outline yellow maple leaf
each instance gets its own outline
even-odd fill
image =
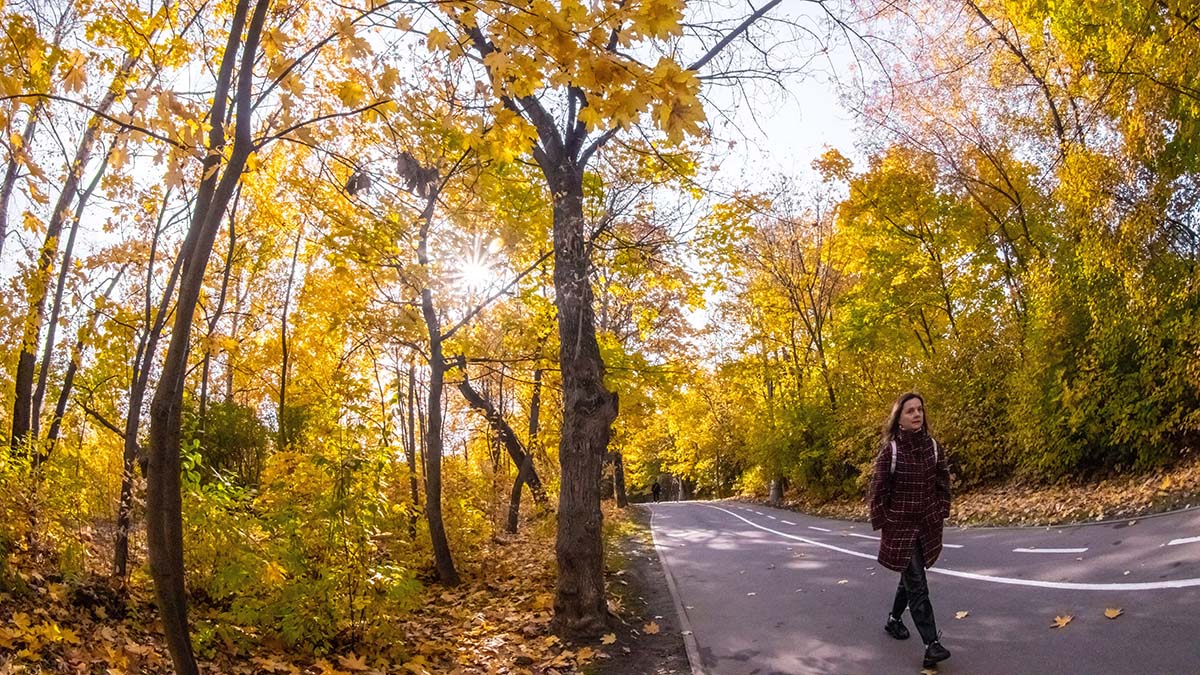
[[[430,30],[427,36],[427,48],[431,51],[448,48],[451,42],[450,35],[437,28]]]
[[[969,614],[969,611],[958,611],[955,615],[956,620],[957,619],[962,619],[966,618]]]
[[[365,656],[359,657],[353,651],[348,655],[338,657],[338,662],[341,667],[351,671],[363,671],[368,669]]]
[[[1062,616],[1056,616],[1050,628],[1060,628],[1064,627],[1068,624],[1073,620],[1073,615],[1066,615]]]
[[[354,107],[360,104],[365,96],[365,91],[363,87],[360,83],[348,80],[339,85],[337,94],[340,100],[348,107]]]
[[[613,633],[609,633],[602,636],[601,643],[605,645],[610,645],[615,643],[617,639],[616,635]]]
[[[652,621],[643,625],[643,632],[647,634],[656,634],[660,632],[660,627],[656,622]]]
[[[1107,608],[1103,614],[1109,619],[1115,619],[1123,614],[1123,609],[1119,608]]]

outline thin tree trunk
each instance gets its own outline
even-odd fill
[[[88,340],[94,331],[103,302],[98,302],[91,312],[86,327],[80,331],[70,357],[63,384],[55,408],[46,438],[46,444],[38,459],[38,463],[46,461],[53,451],[58,440],[65,411],[73,389],[73,382]],[[103,296],[104,301],[108,299],[126,269],[122,267],[110,283]]]
[[[489,425],[496,433],[512,461],[522,471],[528,462],[527,480],[536,502],[544,505],[548,500],[540,480],[531,462],[527,451],[501,413],[485,398],[475,390],[464,372],[464,379],[458,386],[460,392],[471,407],[484,413],[485,418]]]
[[[407,373],[407,433],[405,438],[406,448],[406,457],[409,469],[410,492],[413,509],[410,515],[409,524],[410,539],[415,541],[416,533],[417,510],[420,504],[418,478],[416,458],[416,450],[418,446],[415,422],[415,390],[416,384],[414,367],[410,362]]]
[[[224,310],[237,242],[236,216],[240,199],[241,187],[239,183],[228,218],[229,242],[217,305],[208,323],[207,337],[211,339]],[[206,430],[207,416],[209,379],[212,356],[210,341],[206,341],[201,374],[201,389],[199,399],[199,428],[202,439]]]
[[[237,108],[233,144],[227,165],[220,171],[225,142],[224,125],[217,123],[212,125],[193,217],[180,255],[184,257],[174,324],[159,383],[151,405],[150,452],[147,503],[147,536],[155,593],[173,665],[178,675],[199,675],[190,641],[184,580],[180,440],[181,412],[190,336],[196,308],[216,233],[253,147],[251,107],[253,70],[269,0],[257,0],[246,34],[235,99]],[[221,64],[209,119],[217,122],[224,118],[232,74],[250,0],[238,1]]]
[[[58,321],[62,307],[66,281],[70,272],[74,247],[82,215],[90,198],[106,170],[111,151],[105,154],[101,165],[87,187],[79,197],[76,207],[63,257],[48,325],[48,331],[37,383],[32,402],[31,420],[33,435],[38,437],[40,425],[40,419],[46,388]],[[51,450],[47,449],[44,452],[47,456]]]
[[[535,370],[530,407],[528,442],[524,461],[518,465],[518,473],[515,479],[510,495],[510,503],[506,531],[514,535],[518,531],[521,492],[521,488],[526,482],[533,467],[533,459],[534,451],[540,442],[539,437],[540,401],[543,371],[539,368]]]
[[[288,314],[296,267],[301,240],[301,232],[297,232],[281,316],[280,340],[281,348],[281,358],[280,381],[278,407],[279,425],[277,444],[277,449],[282,450],[288,447],[292,441],[286,422],[287,389],[289,370]]]
[[[151,246],[146,278],[146,291],[144,311],[145,332],[141,335],[134,359],[128,406],[125,421],[122,482],[119,503],[113,572],[114,577],[123,580],[127,577],[128,547],[128,537],[132,521],[133,483],[135,463],[140,463],[143,476],[148,472],[138,440],[142,408],[148,383],[148,376],[153,363],[161,333],[165,325],[169,303],[179,276],[183,256],[178,256],[173,265],[162,297],[159,303],[157,315],[152,314],[151,297],[155,260],[170,191],[164,196]]]
[[[6,164],[3,181],[0,185],[0,255],[2,255],[4,244],[7,236],[8,218],[8,209],[22,163],[20,158],[22,153],[28,153],[28,149],[37,128],[40,116],[45,104],[43,99],[39,99],[30,112],[21,136],[21,145],[19,150],[14,151]]]
[[[609,453],[609,460],[613,466],[613,482],[615,498],[619,508],[627,508],[628,502],[624,478],[623,459],[622,454],[618,452]]]
[[[421,292],[421,306],[430,344],[429,362],[430,374],[426,420],[425,464],[426,486],[426,517],[430,530],[431,542],[439,578],[443,585],[452,586],[459,584],[459,579],[445,532],[441,509],[441,467],[443,451],[442,418],[442,396],[445,372],[447,368],[443,353],[440,322],[433,304],[432,291],[427,280]],[[418,249],[419,262],[427,271],[430,265],[428,250],[429,231],[436,202],[436,192],[430,189],[425,209],[421,216],[421,228]]]
[[[82,171],[91,154],[103,117],[111,107],[116,98],[119,87],[111,87],[96,107],[96,111],[81,137],[61,191],[52,212],[36,267],[30,278],[27,295],[29,306],[25,317],[22,342],[15,377],[11,443],[13,450],[19,450],[30,442],[30,434],[33,429],[33,385],[36,363],[36,352],[40,339],[51,269],[57,256],[60,236],[72,204],[78,196]],[[136,56],[128,56],[115,77],[125,78],[136,62]]]

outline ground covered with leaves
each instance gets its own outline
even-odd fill
[[[554,586],[554,533],[547,522],[515,536],[493,538],[480,558],[487,563],[464,570],[464,583],[451,590],[429,583],[415,609],[387,627],[388,641],[359,640],[322,654],[297,653],[275,640],[197,640],[209,645],[200,666],[206,673],[314,675],[367,675],[389,673],[480,673],[546,675],[575,673],[664,675],[688,670],[671,600],[648,532],[648,513],[636,506],[624,512],[605,507],[612,631],[591,642],[569,643],[550,633]],[[31,570],[17,574],[20,588],[0,595],[0,674],[33,673],[71,673],[107,675],[171,673],[149,585],[134,585],[126,596],[102,580],[66,582]],[[210,630],[219,610],[194,602],[192,614],[194,634]]]
[[[1030,526],[1059,525],[1134,517],[1200,505],[1200,456],[1172,468],[1141,475],[1128,475],[1075,484],[1047,485],[1013,482],[955,492],[949,524],[957,526]],[[818,500],[799,493],[787,495],[782,507],[824,517],[861,521],[867,521],[867,506],[863,499]],[[764,503],[765,497],[758,495],[752,501]]]

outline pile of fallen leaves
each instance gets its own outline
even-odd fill
[[[1173,468],[1148,474],[1121,476],[1094,482],[1058,485],[1040,485],[1014,482],[955,492],[949,525],[1055,525],[1132,517],[1200,505],[1200,458],[1194,458]],[[788,496],[781,507],[824,517],[861,521],[867,520],[867,505],[863,499],[846,499],[826,501],[812,499],[802,493]],[[754,498],[756,502],[763,503],[762,498]]]
[[[278,673],[293,675],[471,674],[476,673],[547,675],[574,673],[614,654],[628,653],[627,638],[610,633],[587,644],[570,644],[549,632],[554,589],[554,549],[552,533],[531,532],[491,540],[471,561],[461,561],[462,584],[455,588],[427,585],[418,608],[404,615],[386,618],[381,630],[338,653],[320,655],[291,653],[275,640],[250,641],[251,650],[233,643],[218,646],[213,657],[199,661],[203,672],[254,675]],[[0,595],[0,675],[20,673],[102,673],[106,675],[172,673],[149,587],[133,588],[115,611],[112,603],[95,600],[120,594],[100,581],[71,585],[31,572],[20,573],[24,591]],[[194,623],[201,626],[209,620],[207,609],[197,606],[192,613]],[[620,614],[622,604],[614,598],[609,608]]]

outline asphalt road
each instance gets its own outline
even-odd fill
[[[937,668],[940,673],[1002,674],[1039,673],[1115,673],[1200,674],[1200,508],[1147,518],[1053,528],[947,528],[943,555],[927,575],[942,641],[954,656]],[[727,501],[652,504],[655,541],[673,587],[695,669],[711,675],[920,673],[923,648],[909,614],[903,617],[914,637],[897,642],[882,631],[899,576],[875,562],[878,542],[868,524],[815,518],[787,511]],[[1074,617],[1064,628],[1051,628],[1057,615]],[[1104,617],[1108,607],[1124,610],[1115,620]]]

